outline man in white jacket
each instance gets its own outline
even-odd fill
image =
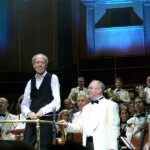
[[[13,105],[10,107],[10,110],[8,110],[9,104],[8,100],[4,97],[0,97],[0,120],[6,121],[9,120],[14,120],[14,121],[15,122],[16,119],[17,121],[18,117],[17,116],[12,114],[9,112],[11,109]],[[5,139],[8,140],[8,139],[11,140],[13,139],[13,141],[15,137],[10,135],[11,134],[7,134],[10,133],[11,130],[15,129],[16,125],[16,123],[6,123],[0,123],[0,139],[1,137],[4,141]]]
[[[103,96],[103,92],[105,88],[105,86],[102,82],[97,80],[93,80],[90,84],[88,88],[88,93],[91,98],[92,98],[91,103],[88,104],[83,108],[80,122],[74,123],[67,123],[67,122],[63,120],[59,121],[59,123],[67,127],[67,132],[78,133],[83,133],[83,145],[87,147],[90,150],[117,150],[118,148],[118,144],[117,140],[119,136],[119,128],[120,130],[119,123],[120,125],[119,112],[118,114],[119,109],[117,103],[108,100]]]
[[[144,90],[146,94],[146,100],[147,104],[150,104],[150,75],[148,75],[146,79],[146,83],[147,85],[144,89]]]

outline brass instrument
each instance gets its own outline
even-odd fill
[[[119,97],[120,96],[115,93],[114,92],[111,88],[109,88],[105,90],[104,93],[104,94],[106,97],[107,98],[115,102],[117,102],[117,101]]]
[[[109,99],[115,96],[115,95],[112,89],[110,88],[109,88],[105,90],[104,93],[104,95],[105,93],[108,99]]]
[[[36,139],[37,137],[37,143],[36,141],[35,148],[36,150],[40,150],[40,125],[41,123],[52,124],[53,122],[54,121],[49,121],[37,119],[35,120],[0,120],[0,123],[36,123],[36,129],[37,135]]]
[[[144,86],[140,85],[135,87],[135,92],[136,90],[139,94],[140,92],[140,91],[144,90]]]
[[[71,95],[71,99],[74,101],[72,102],[77,102],[78,93],[74,93]]]

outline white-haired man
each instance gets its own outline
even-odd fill
[[[97,80],[93,80],[89,85],[88,89],[88,93],[91,98],[92,98],[91,103],[90,103],[83,107],[82,114],[80,121],[81,122],[73,123],[69,123],[63,120],[59,121],[59,123],[67,127],[67,131],[69,132],[76,133],[80,132],[83,133],[83,145],[87,147],[90,150],[117,150],[118,148],[118,144],[117,139],[119,136],[120,129],[119,126],[120,122],[119,115],[118,111],[119,111],[118,105],[115,103],[106,99],[103,95],[104,90],[105,86],[102,82]]]
[[[51,74],[46,71],[46,70],[48,63],[48,59],[45,55],[41,54],[36,54],[38,55],[33,56],[32,60],[33,66],[36,72],[36,75],[28,82],[26,87],[25,89],[24,96],[23,100],[21,104],[21,109],[24,116],[28,119],[34,120],[36,119],[49,120],[53,120],[53,115],[52,117],[53,111],[54,109],[59,110],[60,106],[60,91],[59,87],[60,87],[59,83],[58,78],[55,74]],[[42,150],[46,150],[51,146],[53,138],[53,129],[51,124],[42,124],[40,130],[40,149]],[[27,123],[25,129],[24,137],[24,141],[29,144],[35,145],[37,141],[36,140],[36,125],[31,123]]]

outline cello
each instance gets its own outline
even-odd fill
[[[135,134],[134,135],[131,140],[132,145],[135,147],[135,150],[150,150],[149,143],[150,145],[149,141],[150,143],[149,136],[148,131],[147,133],[145,128],[143,129],[141,130],[143,131],[138,132]],[[146,123],[147,121],[148,115],[148,111],[146,111],[144,122]]]

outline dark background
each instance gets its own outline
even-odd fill
[[[87,86],[92,79],[98,79],[103,81],[107,87],[113,87],[115,77],[122,77],[126,88],[133,88],[138,84],[145,85],[145,81],[148,74],[150,74],[150,50],[145,48],[130,48],[126,53],[122,52],[108,53],[104,51],[96,53],[91,57],[87,49],[88,45],[86,41],[86,8],[80,0],[0,0],[0,96],[5,97],[12,103],[16,103],[20,95],[22,95],[27,82],[34,75],[34,71],[32,67],[31,60],[32,56],[38,53],[42,53],[48,56],[49,60],[48,71],[54,73],[59,77],[61,88],[61,96],[62,102],[68,95],[71,88],[77,86],[77,77],[80,75],[85,77]],[[130,7],[128,8],[107,9],[106,13],[101,18],[95,25],[95,28],[117,27],[132,26],[138,25],[141,26],[145,23],[133,10],[134,9]]]

